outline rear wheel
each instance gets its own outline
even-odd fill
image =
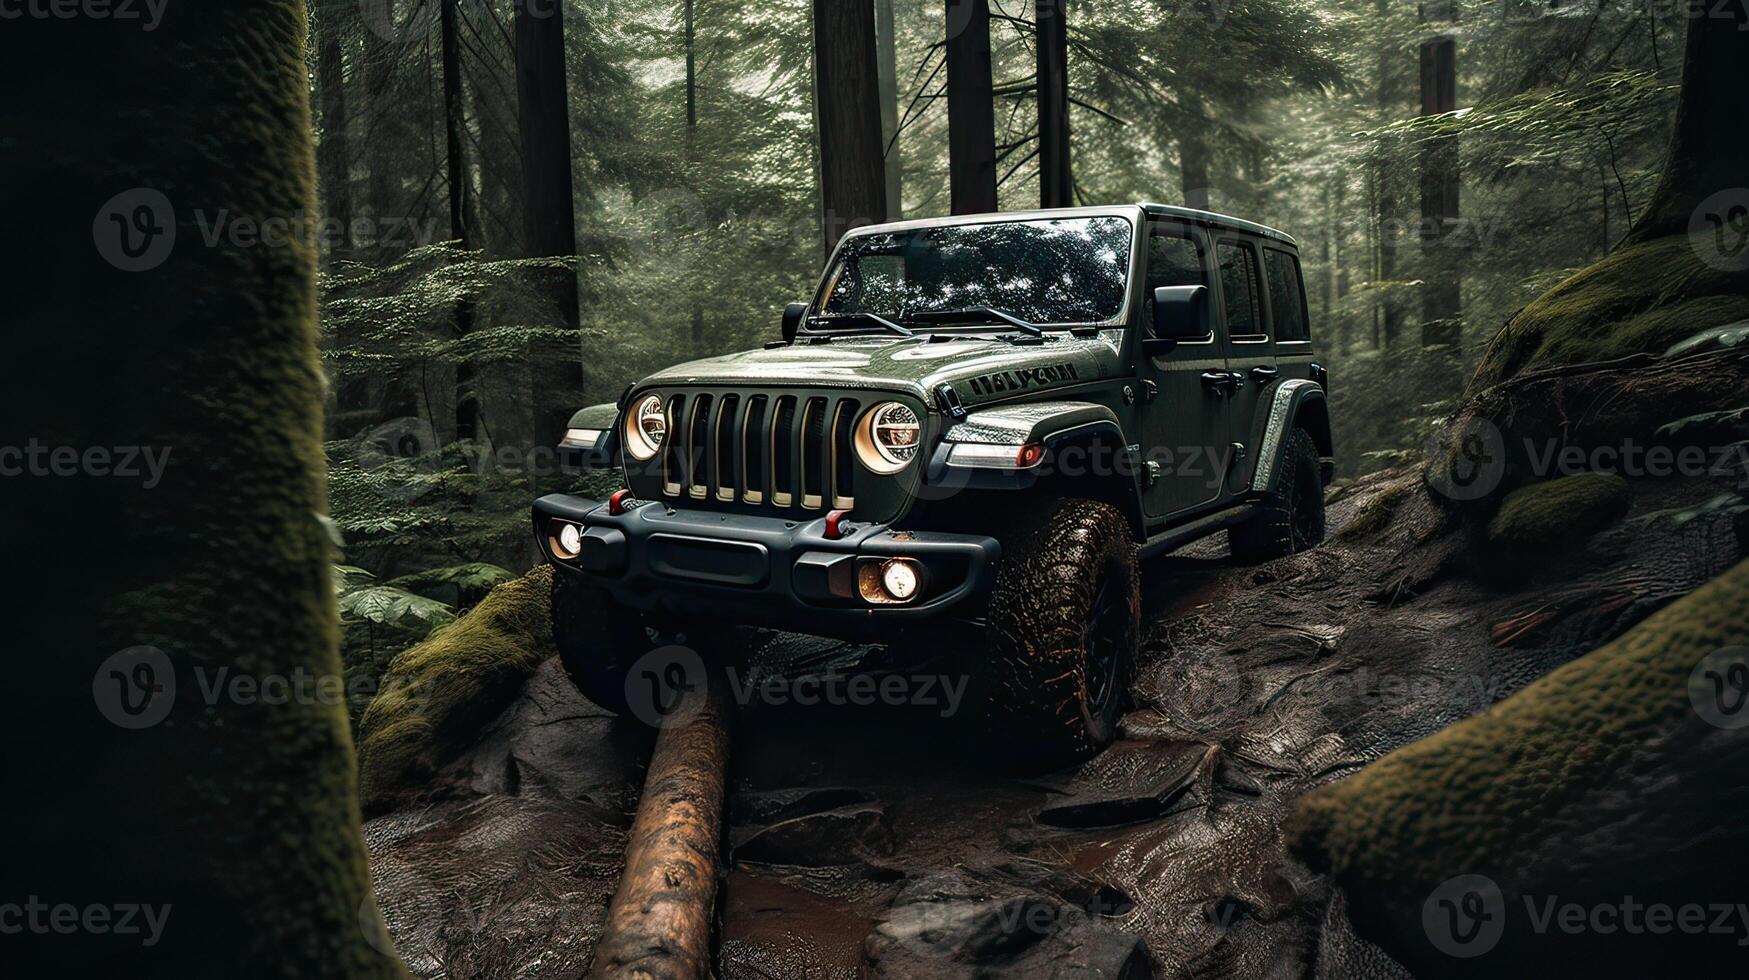
[[[1321,542],[1325,535],[1325,509],[1320,460],[1316,446],[1308,432],[1298,427],[1290,430],[1282,456],[1276,490],[1260,506],[1259,512],[1245,523],[1228,531],[1230,553],[1241,562],[1255,563],[1307,550]]]
[[[998,749],[1018,767],[1038,770],[1066,764],[1112,741],[1126,703],[1140,630],[1139,578],[1135,550],[1127,520],[1108,503],[1072,499],[1057,501],[1004,537],[1004,553],[991,601],[986,645],[987,715]]]

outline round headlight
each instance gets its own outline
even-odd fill
[[[646,461],[654,457],[660,450],[667,434],[668,422],[663,402],[658,395],[648,395],[638,400],[627,415],[624,426],[624,435],[626,450],[635,460]]]
[[[872,471],[883,474],[895,473],[905,468],[917,457],[921,444],[921,422],[915,411],[900,402],[887,402],[874,405],[860,419],[856,428],[855,448],[862,464]]]

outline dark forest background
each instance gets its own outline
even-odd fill
[[[1420,459],[1429,431],[1451,409],[1487,346],[1515,310],[1616,246],[1649,205],[1675,108],[1691,6],[1650,0],[1504,0],[1416,3],[1375,0],[1007,0],[829,2],[680,0],[313,0],[309,54],[323,220],[321,322],[331,399],[327,416],[332,506],[349,562],[336,570],[350,663],[370,669],[530,562],[525,507],[535,494],[568,485],[549,452],[574,408],[612,399],[644,372],[685,359],[745,348],[775,337],[781,305],[808,295],[829,244],[852,223],[982,210],[1148,201],[1212,208],[1282,228],[1300,241],[1320,349],[1330,361],[1342,476]]]

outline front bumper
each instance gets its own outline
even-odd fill
[[[582,575],[602,585],[621,605],[642,610],[845,638],[867,638],[935,619],[971,619],[981,615],[1001,552],[998,542],[988,536],[896,531],[881,525],[854,524],[838,539],[825,538],[825,517],[803,520],[678,510],[653,501],[632,505],[616,516],[605,503],[567,494],[540,497],[532,507],[537,540],[547,560],[562,574]],[[924,586],[917,598],[907,604],[872,604],[861,597],[857,584],[858,564],[906,557],[924,568]],[[573,522],[583,527],[583,550],[575,560],[557,557],[550,536],[554,520]]]

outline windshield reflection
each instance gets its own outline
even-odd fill
[[[1077,325],[1110,322],[1121,313],[1126,295],[1133,227],[1121,216],[1094,217],[966,224],[860,236],[847,240],[830,274],[822,310],[826,317],[847,316],[846,327],[855,326],[856,314],[876,314],[899,322],[915,314],[985,307],[1040,325]],[[815,321],[813,329],[831,326]]]

